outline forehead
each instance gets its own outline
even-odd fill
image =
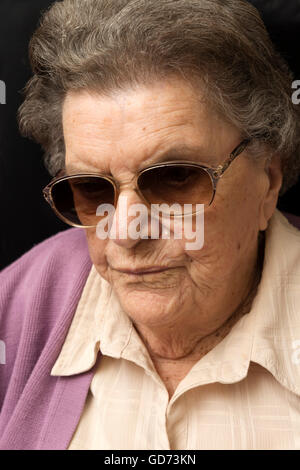
[[[159,161],[164,152],[173,147],[197,148],[199,158],[224,154],[224,146],[229,148],[236,132],[214,113],[210,109],[203,96],[184,81],[174,79],[169,82],[159,82],[146,86],[115,92],[107,96],[86,91],[69,92],[63,105],[63,125],[66,148],[66,165],[85,169],[106,171],[111,173],[123,170],[135,171],[141,167]]]

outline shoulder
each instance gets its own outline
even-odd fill
[[[297,234],[300,235],[300,216],[298,216],[288,213],[284,212],[280,213],[287,219],[292,226],[297,228],[299,233]]]
[[[299,246],[300,242],[300,217],[287,213],[276,210],[270,222],[270,227],[277,235],[279,239],[284,240],[287,248],[289,240],[292,244],[292,249],[297,249],[293,252],[298,253]]]
[[[39,311],[43,310],[52,313],[54,303],[58,306],[68,298],[76,283],[86,279],[91,266],[84,230],[79,229],[69,229],[51,237],[37,245],[9,266],[0,272],[0,321],[9,316],[20,316],[23,311],[22,318],[23,322],[25,312]]]
[[[0,278],[1,284],[18,280],[18,277],[22,277],[28,273],[33,274],[35,279],[40,272],[48,271],[63,264],[65,269],[60,274],[66,273],[71,270],[84,258],[88,257],[88,251],[84,232],[80,229],[69,229],[55,235],[36,245],[29,251],[6,268],[0,272]]]
[[[270,221],[266,234],[265,252],[262,281],[264,280],[265,291],[267,292],[269,288],[274,291],[272,295],[282,295],[293,298],[297,305],[300,306],[300,293],[299,289],[295,291],[293,286],[299,284],[300,270],[300,231],[291,221],[291,219],[284,214],[276,210]],[[281,307],[287,306],[287,301],[281,299]]]
[[[293,264],[292,261],[296,259],[299,261],[300,251],[300,217],[285,213],[276,210],[270,221],[270,223],[266,233],[267,235],[267,243],[269,254],[272,255],[273,259],[277,261],[281,258],[281,261],[278,266],[282,268],[289,264]]]

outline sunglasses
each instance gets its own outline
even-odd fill
[[[223,165],[213,168],[187,161],[172,161],[155,164],[140,171],[134,178],[134,189],[147,206],[159,205],[161,213],[170,213],[171,206],[173,215],[193,215],[200,211],[197,205],[211,206],[215,197],[218,182],[235,158],[242,153],[251,140],[247,139],[241,142],[231,153]],[[99,174],[88,173],[59,176],[53,179],[43,190],[44,197],[59,218],[71,226],[86,228],[96,227],[99,222],[99,216],[97,216],[97,208],[102,204],[110,204],[116,207],[121,186],[111,177]]]

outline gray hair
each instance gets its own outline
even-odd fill
[[[201,85],[212,108],[240,130],[242,135],[253,140],[252,157],[268,150],[270,155],[280,154],[284,175],[282,194],[296,182],[300,173],[300,110],[292,102],[291,86],[293,77],[287,65],[274,48],[257,10],[249,3],[243,0],[65,0],[53,4],[43,17],[40,25],[31,40],[29,49],[31,64],[34,75],[25,88],[25,100],[19,111],[19,123],[22,134],[32,138],[42,145],[45,152],[45,164],[52,176],[64,166],[64,156],[65,152],[62,125],[62,105],[67,92],[71,90],[89,89],[104,94],[136,86],[173,75],[181,76],[195,85]]]

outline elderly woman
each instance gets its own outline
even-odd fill
[[[1,449],[300,449],[300,233],[276,208],[278,197],[296,182],[300,171],[299,142],[299,108],[292,104],[291,75],[281,57],[275,52],[258,12],[244,0],[66,0],[53,4],[30,42],[30,54],[33,72],[20,113],[20,130],[44,146],[47,167],[54,178],[43,193],[58,216],[74,227],[39,244],[0,274],[0,338],[5,346],[5,364],[0,365]],[[135,207],[146,206],[146,216],[134,221]],[[189,245],[191,231],[204,240],[195,247]],[[150,230],[149,220],[159,222],[156,237]],[[129,229],[132,222],[139,226],[139,236]],[[155,217],[152,206],[161,206]],[[107,237],[101,230],[107,221]]]

